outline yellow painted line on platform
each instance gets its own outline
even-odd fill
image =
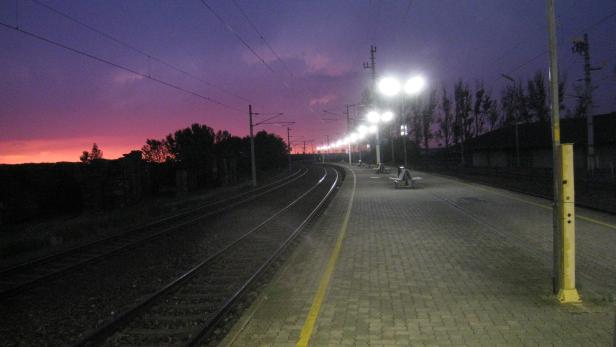
[[[576,219],[579,219],[587,221],[593,223],[609,228],[616,230],[616,225],[605,222],[588,217],[583,216],[579,215],[576,215]]]
[[[313,299],[311,307],[301,331],[299,341],[297,342],[296,347],[306,347],[308,346],[323,302],[340,253],[345,236],[347,231],[354,199],[356,187],[356,175],[352,168],[349,168],[353,176],[353,185],[351,195],[345,216],[342,224],[333,250],[328,261],[327,265],[323,274],[317,291]]]
[[[550,210],[552,210],[552,205],[538,203],[525,199],[513,196],[508,194],[502,193],[498,190],[487,187],[460,181],[459,182],[465,185],[469,186],[486,191],[488,191],[498,195],[506,197],[510,199],[526,203],[535,206]],[[582,220],[602,226],[608,228],[616,230],[616,225],[605,222],[589,217],[577,214],[576,219]]]

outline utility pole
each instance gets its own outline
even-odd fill
[[[270,121],[284,114],[282,113],[278,113],[268,118],[257,123],[253,123],[253,116],[261,114],[253,112],[251,103],[249,106],[249,133],[250,137],[251,157],[252,184],[254,188],[257,186],[256,165],[255,155],[254,136],[253,131],[254,127],[261,125],[270,124],[280,124],[278,125],[287,124],[292,124],[295,122],[272,122]]]
[[[374,91],[374,89],[376,84],[376,80],[375,59],[376,47],[377,46],[371,45],[370,49],[370,53],[371,57],[370,58],[370,62],[365,62],[362,66],[366,69],[371,69],[371,75],[373,82],[373,86],[372,90]]]
[[[288,163],[289,171],[291,171],[291,147],[290,134],[290,130],[292,130],[288,127],[287,128],[288,147]]]
[[[547,0],[547,16],[550,59],[549,78],[550,82],[553,164],[554,199],[553,204],[553,261],[554,291],[561,303],[570,303],[579,302],[580,298],[576,288],[575,277],[575,211],[573,182],[573,149],[571,144],[560,145],[559,90],[558,75],[556,25],[554,5],[554,0]]]
[[[303,143],[303,153],[305,156],[306,152],[306,140],[304,140]]]
[[[553,164],[553,193],[554,197],[552,206],[553,218],[553,273],[554,281],[553,290],[555,294],[558,289],[560,280],[559,281],[560,248],[559,246],[561,237],[559,225],[560,223],[558,213],[559,189],[560,179],[557,169],[560,165],[558,158],[558,148],[560,145],[560,120],[559,111],[558,76],[556,39],[554,5],[554,0],[547,0],[547,8],[549,40],[550,63],[549,74],[551,101],[552,148]]]
[[[253,105],[249,104],[249,127],[250,139],[251,161],[252,183],[253,187],[257,186],[256,170],[255,155],[254,143],[253,126],[253,117],[252,106]]]
[[[370,63],[365,62],[362,66],[366,69],[371,69],[372,85],[370,89],[372,93],[372,103],[375,104],[376,92],[376,69],[375,64],[376,56],[375,58],[376,50],[376,46],[371,45],[370,50]],[[376,157],[377,165],[380,169],[381,160],[380,145],[380,134],[379,136],[380,130],[377,125],[376,138]]]
[[[399,103],[400,109],[401,122],[400,129],[400,136],[403,142],[404,167],[408,169],[407,149],[408,127],[408,120],[405,112],[404,111],[404,101],[401,100],[400,105]],[[403,115],[403,120],[402,118]]]
[[[395,156],[394,139],[394,135],[390,128],[390,140],[391,150],[392,164],[395,165]]]
[[[520,153],[519,146],[520,148],[519,139],[519,134],[518,127],[520,123],[516,119],[515,126],[515,136],[516,156],[516,165],[519,169],[520,165]]]
[[[595,68],[591,67],[590,59],[588,35],[589,34],[585,33],[582,40],[574,40],[572,49],[574,53],[578,53],[584,57],[584,82],[585,86],[584,91],[584,95],[582,101],[584,104],[584,110],[586,114],[587,128],[587,171],[593,172],[596,166],[596,160],[594,150],[594,124],[592,112],[593,107],[592,94],[591,71],[601,70],[600,66]]]
[[[345,111],[347,126],[347,134],[350,134],[351,132],[350,117],[350,110],[349,112],[350,105],[348,104],[346,104],[346,111]],[[349,166],[353,165],[352,164],[351,142],[349,141],[347,146],[348,154]]]
[[[322,160],[324,164],[326,155],[327,154],[329,153],[329,148],[330,144],[329,135],[325,135],[326,139],[327,147],[328,149],[324,152],[323,153]]]

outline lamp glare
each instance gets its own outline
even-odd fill
[[[420,76],[415,76],[407,81],[404,87],[405,94],[406,93],[410,95],[416,94],[422,90],[425,84],[425,83],[424,79]]]
[[[389,111],[385,111],[381,116],[381,120],[384,122],[388,122],[392,120],[394,116],[393,112]]]
[[[371,123],[376,123],[379,121],[380,117],[379,113],[376,111],[370,111],[367,115],[367,120]]]
[[[397,79],[390,77],[386,77],[382,79],[381,79],[378,84],[378,88],[380,92],[381,93],[386,96],[393,96],[397,95],[400,91],[401,87],[400,83]]]

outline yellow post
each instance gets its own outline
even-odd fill
[[[561,237],[560,266],[558,300],[562,303],[575,303],[580,302],[580,297],[576,288],[575,273],[575,204],[574,179],[573,144],[562,144],[558,146],[558,150],[560,165],[559,169],[560,173],[561,181],[558,187],[559,191],[558,210]]]

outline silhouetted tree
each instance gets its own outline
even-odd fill
[[[184,129],[178,130],[173,134],[166,135],[166,144],[170,153],[174,156],[176,161],[182,166],[188,168],[207,168],[213,152],[214,136],[214,130],[206,125],[194,124]]]
[[[489,127],[489,131],[494,131],[498,123],[500,116],[498,109],[498,104],[497,100],[491,98],[490,94],[486,94],[482,103],[482,111],[485,115]]]
[[[461,80],[455,84],[454,89],[455,115],[457,132],[460,140],[461,159],[461,163],[465,165],[464,142],[471,136],[472,128],[472,119],[470,118],[471,106],[471,96],[469,88]]]
[[[437,90],[432,90],[429,95],[427,101],[424,106],[422,113],[422,131],[424,146],[425,149],[429,148],[429,141],[433,138],[432,129],[432,125],[434,121],[434,112],[436,108],[437,104]]]
[[[166,146],[168,150],[173,156],[177,167],[189,172],[189,186],[194,187],[201,187],[213,183],[212,179],[217,169],[213,148],[214,144],[214,130],[206,125],[196,123],[187,128],[175,131],[173,134],[169,134],[165,139]]]
[[[561,76],[560,75],[559,80],[559,108],[562,111],[566,110],[565,109],[564,98],[566,90],[567,79],[567,75],[565,74]]]
[[[482,132],[484,123],[484,115],[482,107],[482,104],[484,100],[485,90],[482,83],[478,83],[477,88],[475,92],[475,96],[472,113],[473,111],[474,132],[474,136],[478,136]]]
[[[165,140],[147,139],[145,144],[141,150],[144,156],[144,160],[148,162],[157,163],[162,163],[173,159],[174,157],[170,152]]]
[[[255,156],[258,170],[267,170],[284,166],[287,162],[287,154],[289,150],[288,146],[282,138],[276,134],[268,133],[265,131],[259,131],[255,136],[254,140],[255,142]],[[245,137],[247,144],[249,144],[249,138]]]
[[[468,86],[460,80],[454,87],[454,92],[455,112],[458,123],[459,130],[459,135],[462,143],[472,136],[472,126],[473,120],[470,116],[471,112],[471,104],[472,98]]]
[[[438,137],[444,141],[445,148],[449,147],[451,143],[452,137],[452,124],[453,122],[451,110],[451,102],[448,96],[447,91],[444,84],[442,88],[441,107],[442,112],[441,116],[438,121],[439,125]]]
[[[547,103],[547,94],[544,75],[539,71],[535,73],[532,79],[528,81],[527,90],[527,100],[529,115],[529,120],[541,121],[544,122],[549,119],[549,111]]]
[[[517,122],[523,121],[528,122],[530,119],[527,106],[527,100],[521,82],[520,82],[509,85],[506,86],[502,93],[501,102],[503,110],[504,116],[502,120],[503,126],[507,126],[515,124]]]
[[[103,158],[103,154],[102,150],[100,150],[97,144],[95,143],[94,142],[92,148],[90,152],[86,151],[83,151],[81,156],[80,157],[80,161],[84,163],[89,163],[93,161],[94,160],[101,159]]]
[[[417,148],[419,148],[421,144],[423,138],[422,119],[422,114],[423,108],[422,103],[420,98],[414,97],[416,98],[411,98],[411,102],[410,107],[412,116],[410,122],[411,128],[408,133],[414,138],[414,142]]]

